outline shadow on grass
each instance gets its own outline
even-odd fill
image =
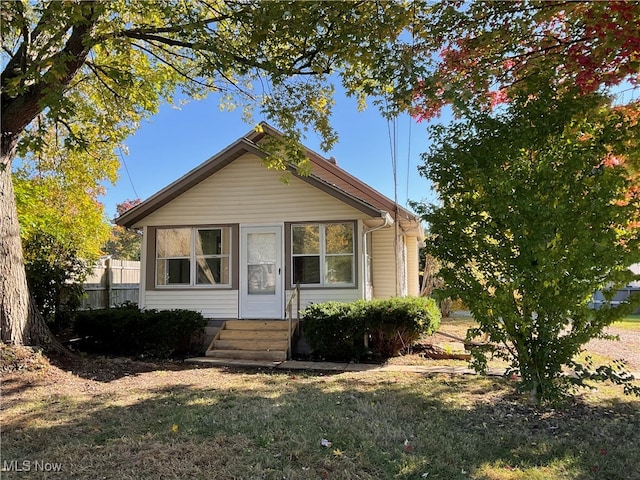
[[[193,366],[186,364],[180,359],[175,360],[135,359],[119,356],[105,356],[82,353],[74,357],[69,357],[54,355],[48,357],[51,364],[62,370],[70,372],[79,377],[89,380],[101,382],[110,382],[125,377],[152,372],[160,370],[167,371],[178,371],[192,369]]]
[[[201,369],[202,381],[198,386],[180,384],[112,391],[98,396],[23,392],[21,400],[2,412],[4,470],[12,470],[10,461],[32,462],[28,479],[55,478],[52,473],[33,470],[34,462],[61,463],[61,478],[78,479],[205,479],[423,479],[509,479],[523,478],[610,479],[637,479],[640,466],[636,445],[640,444],[640,414],[636,403],[621,402],[595,406],[579,403],[557,410],[541,410],[517,404],[509,384],[497,379],[434,377],[400,374],[365,374],[311,375],[303,373],[227,372],[214,369]],[[3,472],[2,479],[26,478],[14,470]]]

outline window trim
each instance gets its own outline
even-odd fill
[[[321,240],[320,255],[321,283],[315,284],[300,284],[300,289],[310,290],[313,289],[358,289],[359,269],[358,244],[359,235],[358,224],[357,220],[324,220],[320,221],[309,221],[289,222],[285,223],[285,256],[287,264],[285,271],[285,284],[289,290],[297,286],[293,283],[294,267],[293,259],[296,257],[315,256],[315,254],[310,254],[306,255],[302,254],[293,255],[293,227],[298,226],[319,225],[324,226],[334,224],[351,224],[353,229],[353,251],[351,255],[353,259],[352,270],[353,282],[345,283],[325,283],[325,277],[326,261],[327,255],[325,251],[326,247],[325,240],[324,228],[321,228],[320,238]],[[344,254],[328,254],[328,256],[347,256]]]
[[[238,290],[239,251],[238,247],[239,235],[239,224],[215,224],[213,225],[172,225],[147,227],[146,280],[146,290]],[[173,284],[165,285],[157,283],[157,252],[158,230],[165,229],[191,229],[190,263],[190,283]],[[228,255],[213,255],[217,258],[229,258],[229,283],[221,284],[197,284],[197,258],[210,258],[210,255],[197,255],[195,247],[197,230],[211,230],[229,228]]]

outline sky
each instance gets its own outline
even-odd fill
[[[190,171],[250,131],[253,127],[242,120],[240,111],[220,111],[217,100],[213,95],[204,100],[188,102],[178,108],[166,105],[125,142],[129,154],[122,155],[118,181],[115,186],[106,185],[106,195],[102,199],[107,217],[112,220],[116,215],[116,205],[128,199],[140,198],[144,200]],[[309,132],[303,142],[306,146],[327,158],[334,155],[340,167],[390,198],[394,200],[394,183],[389,130],[393,129],[372,104],[363,113],[357,110],[356,101],[337,92],[332,123],[340,139],[330,152],[321,152],[319,135]],[[418,173],[417,166],[422,163],[419,155],[427,150],[429,146],[425,123],[416,123],[408,115],[397,118],[397,198],[400,205],[407,206],[407,200],[434,202],[436,198],[429,182]],[[256,117],[256,123],[263,119]]]

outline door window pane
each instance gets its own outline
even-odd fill
[[[248,293],[252,295],[274,295],[276,292],[276,285],[275,264],[264,264],[260,265],[248,265]]]
[[[248,264],[275,264],[277,255],[276,252],[276,235],[273,233],[249,233],[247,239],[248,255]]]
[[[276,291],[276,278],[277,246],[276,241],[277,237],[275,233],[248,233],[247,238],[247,290],[250,295],[274,295]]]

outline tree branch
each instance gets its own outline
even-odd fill
[[[62,94],[74,76],[84,63],[92,45],[90,41],[92,31],[104,8],[101,4],[94,1],[88,1],[82,4],[84,11],[81,19],[73,27],[65,46],[49,59],[52,65],[57,65],[54,73],[51,68],[23,93],[14,97],[10,97],[3,88],[1,99],[2,114],[0,123],[2,132],[1,151],[2,155],[8,155],[13,149],[20,134],[43,109],[41,103],[47,95],[58,96]],[[2,87],[6,85],[7,78],[2,77]]]

